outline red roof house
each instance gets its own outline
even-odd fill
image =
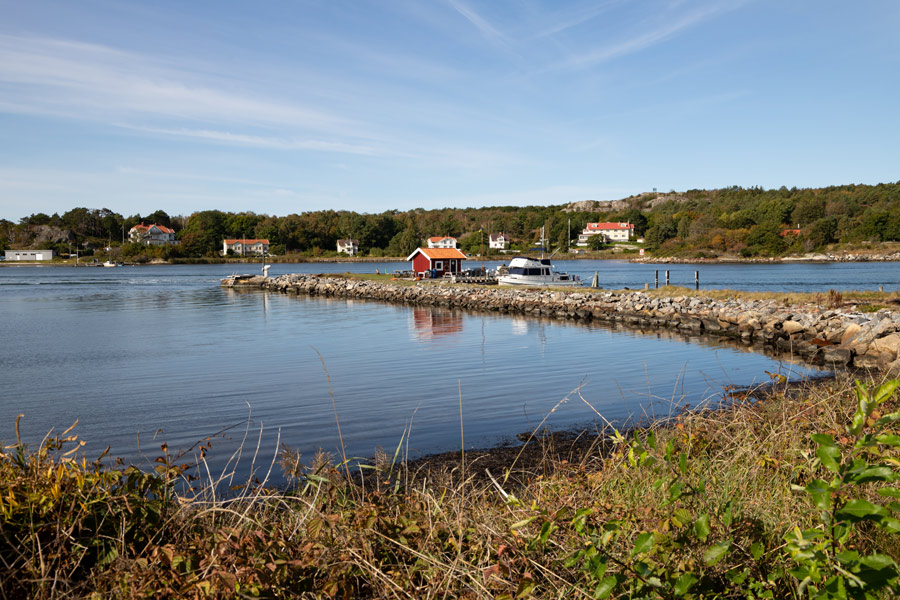
[[[175,237],[175,231],[170,228],[156,224],[147,225],[142,222],[138,225],[133,226],[129,231],[130,241],[150,245],[160,245],[173,244],[176,242]]]
[[[630,237],[634,232],[634,225],[629,222],[601,222],[597,223],[587,223],[585,228],[579,236],[577,246],[587,246],[589,238],[594,235],[603,235],[606,240],[611,241],[628,241]]]
[[[427,241],[427,246],[430,248],[457,248],[457,242],[456,238],[449,236],[439,236],[437,237],[429,237]]]
[[[268,254],[270,244],[268,239],[224,239],[222,255],[225,255],[230,249],[235,253],[243,256],[248,254],[262,256]]]
[[[412,261],[412,269],[418,276],[427,277],[441,277],[446,273],[459,273],[461,269],[461,262],[467,258],[462,252],[454,248],[418,248],[405,260]]]

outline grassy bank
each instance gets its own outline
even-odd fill
[[[898,490],[891,485],[900,473],[896,381],[869,381],[858,386],[847,377],[790,386],[779,378],[757,401],[745,392],[726,391],[734,400],[727,409],[686,413],[667,424],[621,436],[613,432],[563,447],[551,438],[531,438],[528,450],[510,449],[502,461],[471,453],[427,464],[406,465],[389,453],[380,453],[369,467],[346,472],[321,455],[306,466],[292,449],[284,448],[277,462],[294,485],[289,492],[251,483],[229,489],[208,480],[205,468],[187,463],[163,446],[153,472],[81,459],[73,431],[47,440],[39,449],[11,443],[0,457],[0,597],[224,597],[525,598],[611,597],[690,598],[893,597],[898,591]]]

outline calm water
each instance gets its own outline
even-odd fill
[[[728,289],[761,291],[810,292],[835,290],[876,290],[882,285],[886,291],[900,290],[900,263],[817,263],[658,265],[632,263],[618,260],[554,260],[553,264],[559,270],[576,274],[588,282],[598,273],[601,287],[609,289],[642,289],[646,283],[653,287],[657,271],[660,285],[665,284],[665,270],[670,270],[670,284],[688,287],[694,287],[694,272],[699,271],[701,289]],[[298,272],[311,273],[338,272],[374,272],[376,268],[381,272],[408,268],[408,263],[306,263],[273,266],[270,274]],[[465,262],[466,267],[477,267],[482,264],[478,259]],[[493,269],[502,263],[497,261],[485,261],[484,266]],[[244,265],[250,270],[258,265]]]
[[[212,465],[222,465],[239,442],[249,423],[253,448],[262,427],[261,456],[270,462],[279,439],[309,456],[320,447],[337,454],[339,446],[332,395],[349,455],[371,455],[379,444],[392,451],[408,428],[409,457],[460,447],[460,397],[467,448],[494,445],[536,426],[546,415],[553,429],[594,422],[596,417],[585,401],[611,421],[669,414],[675,405],[720,398],[724,384],[747,385],[768,380],[767,371],[804,371],[730,345],[660,332],[649,335],[570,323],[353,301],[222,290],[217,282],[235,268],[217,265],[103,268],[10,267],[0,269],[0,441],[14,440],[14,416],[23,412],[22,434],[36,442],[53,427],[60,431],[75,421],[90,454],[112,444],[112,453],[136,461],[155,456],[163,439],[173,448],[185,448],[224,429],[226,438],[213,442]],[[896,265],[881,265],[880,275],[868,265],[781,267],[793,290],[800,280],[855,278],[843,289],[884,284]],[[636,286],[649,269],[626,263],[573,261],[560,267],[588,276],[602,268],[608,287]],[[271,273],[392,270],[404,264],[274,265]],[[717,268],[724,287],[774,277],[775,270],[744,266]],[[584,401],[571,391],[580,386]]]

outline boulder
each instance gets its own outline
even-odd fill
[[[886,370],[888,376],[895,377],[900,377],[900,357],[887,365]]]
[[[782,325],[782,330],[786,332],[787,334],[792,335],[803,331],[805,328],[802,324],[794,320],[786,320]]]
[[[851,351],[848,349],[842,348],[835,346],[831,346],[822,348],[822,359],[826,365],[838,365],[840,366],[849,364],[853,356]]]
[[[862,329],[860,325],[851,322],[845,327],[840,339],[840,343],[844,344],[855,337],[860,331]]]
[[[873,340],[869,347],[869,351],[875,351],[879,353],[892,353],[896,358],[900,349],[900,334],[896,333],[893,333],[886,336]]]

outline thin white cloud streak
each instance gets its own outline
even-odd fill
[[[103,120],[110,115],[141,115],[145,117],[224,121],[271,127],[292,127],[338,135],[347,135],[362,128],[361,124],[319,108],[303,106],[299,103],[274,102],[247,94],[222,92],[211,85],[188,83],[200,80],[200,76],[187,70],[170,68],[144,57],[97,45],[48,39],[0,35],[0,84],[0,105],[11,111]]]
[[[147,177],[154,179],[172,179],[218,183],[225,183],[246,185],[260,187],[269,187],[273,185],[272,182],[264,182],[245,178],[225,177],[220,176],[176,171],[165,171],[150,169],[146,169],[128,166],[119,166],[114,171],[119,174]]]
[[[358,145],[350,143],[310,139],[292,139],[258,136],[210,130],[176,129],[157,128],[134,126],[126,124],[117,125],[129,129],[168,136],[197,139],[218,142],[246,147],[286,150],[310,150],[369,156],[381,156],[395,154],[389,151],[380,149],[370,146]]]
[[[149,128],[120,124],[123,127],[160,135],[190,138],[256,148],[284,150],[307,150],[364,156],[374,158],[400,158],[408,160],[407,167],[417,169],[461,169],[486,171],[524,165],[526,161],[522,156],[516,154],[490,151],[472,147],[460,147],[448,144],[436,145],[424,139],[403,141],[403,149],[393,148],[379,148],[318,140],[295,140],[254,136],[207,130],[173,130],[158,128]]]
[[[458,0],[447,0],[451,7],[455,10],[480,32],[483,37],[491,44],[507,49],[509,46],[509,38],[493,26],[484,18]]]
[[[534,37],[536,39],[552,36],[570,29],[584,24],[594,19],[614,6],[621,3],[624,0],[612,0],[606,3],[596,4],[592,3],[586,8],[576,12],[575,14],[562,19],[556,23],[539,31]]]
[[[182,68],[164,66],[161,61],[99,45],[42,38],[20,37],[0,34],[0,111],[73,120],[89,120],[144,133],[251,148],[335,153],[374,158],[399,158],[425,165],[446,161],[450,166],[485,167],[510,162],[507,158],[483,153],[481,166],[466,157],[479,154],[468,148],[464,152],[448,145],[444,133],[434,140],[411,128],[410,114],[417,114],[420,123],[447,123],[456,106],[438,102],[382,102],[380,106],[393,106],[391,113],[372,115],[383,134],[366,124],[324,110],[217,89],[248,87],[238,79],[217,79]],[[472,115],[467,115],[456,131],[465,132],[471,125]],[[396,90],[392,96],[402,98],[402,90]],[[365,93],[357,91],[356,98],[366,98]],[[267,131],[277,131],[279,135],[267,135]]]
[[[636,53],[669,40],[686,30],[729,10],[737,8],[743,2],[739,2],[726,5],[713,5],[690,13],[663,26],[647,31],[629,39],[595,49],[591,51],[571,56],[556,67],[558,68],[580,68],[589,67],[631,54]]]

